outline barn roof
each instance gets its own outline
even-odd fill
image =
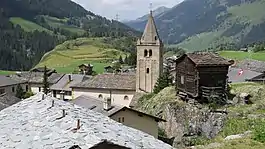
[[[191,53],[185,54],[178,59],[177,61],[180,60],[184,57],[186,57],[186,56],[198,66],[216,66],[221,65],[230,66],[231,64],[228,60],[216,54],[208,52],[202,52],[200,53]]]
[[[145,148],[160,149],[172,149],[170,145],[166,144],[150,135],[135,129],[126,126],[111,119],[104,115],[58,99],[44,95],[44,99],[42,99],[43,94],[40,93],[30,98],[24,100],[1,111],[0,112],[0,143],[2,148],[16,148],[25,149],[32,148],[36,149],[51,148],[61,148],[68,149],[73,146],[76,145],[83,149],[88,149],[104,140],[106,140],[115,144],[135,149]],[[80,129],[76,129],[78,118],[80,121]],[[66,115],[62,118],[62,110],[64,109]],[[54,100],[53,107],[52,104]]]
[[[72,86],[72,88],[84,88],[101,89],[107,89],[126,90],[136,90],[136,81],[135,74],[100,74],[102,75],[98,75],[89,80],[83,82]]]

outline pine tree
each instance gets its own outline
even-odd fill
[[[170,69],[167,67],[164,72],[158,79],[154,88],[154,91],[152,91],[156,94],[158,93],[165,88],[171,85],[172,85],[172,77],[170,73]]]
[[[43,92],[47,95],[49,92],[49,86],[48,79],[47,68],[45,65],[44,69],[43,82]]]
[[[16,97],[20,99],[22,99],[24,97],[24,93],[23,89],[20,84],[19,84],[16,89]]]
[[[124,64],[124,62],[122,56],[119,57],[119,62],[120,64]]]
[[[128,59],[127,54],[124,60],[124,63],[127,64],[128,64]]]

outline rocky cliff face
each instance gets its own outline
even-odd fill
[[[210,139],[215,137],[222,129],[224,125],[224,123],[228,115],[224,112],[212,112],[207,106],[189,104],[189,103],[183,105],[179,105],[175,103],[171,103],[171,104],[166,105],[164,110],[163,115],[167,122],[160,125],[160,127],[164,129],[166,132],[168,137],[170,138],[174,137],[175,138],[172,146],[179,147],[189,146],[193,145],[192,140],[198,137],[204,136]]]
[[[140,99],[138,109],[149,113],[155,115],[162,117],[168,121],[160,124],[160,128],[164,129],[168,138],[174,138],[173,146],[179,148],[183,148],[186,146],[192,146],[194,139],[201,136],[206,137],[210,139],[216,136],[222,129],[227,116],[226,112],[219,111],[219,112],[215,111],[211,111],[207,105],[196,104],[192,103],[186,103],[177,98],[175,92],[174,87],[170,87],[165,89],[158,94],[150,98]]]

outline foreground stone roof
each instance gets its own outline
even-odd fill
[[[135,74],[100,74],[102,75],[98,75],[89,80],[83,82],[79,84],[72,86],[72,88],[84,88],[103,89],[108,89],[127,90],[136,90],[136,79]]]
[[[114,121],[107,117],[99,113],[60,100],[47,96],[42,101],[42,92],[30,98],[22,101],[1,111],[0,112],[0,142],[1,148],[15,148],[26,149],[30,148],[39,149],[46,149],[57,148],[68,149],[73,146],[76,145],[83,149],[88,149],[96,144],[102,142],[102,140],[106,140],[115,144],[120,145],[134,149],[170,149],[172,147],[153,137],[145,133],[132,128],[130,128]],[[80,129],[73,131],[77,126],[77,120],[80,119]],[[66,115],[62,118],[62,111],[64,108]],[[54,105],[52,108],[52,101],[54,101]]]

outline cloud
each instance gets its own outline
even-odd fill
[[[72,0],[75,2],[81,5],[88,10],[100,15],[101,15],[110,19],[114,19],[117,13],[121,17],[118,17],[122,20],[126,19],[127,20],[132,20],[137,18],[148,13],[149,11],[150,4],[152,1],[153,7],[154,8],[156,8],[161,6],[172,7],[176,5],[183,0]]]

